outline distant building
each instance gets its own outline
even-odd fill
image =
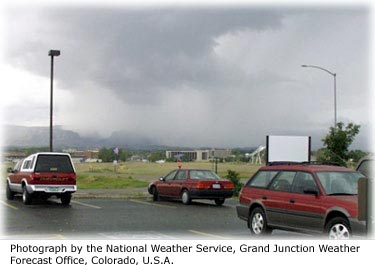
[[[166,157],[167,159],[171,159],[175,158],[179,156],[183,156],[183,158],[193,161],[207,161],[214,157],[221,158],[226,158],[230,156],[231,156],[232,151],[228,149],[227,150],[221,149],[217,150],[213,149],[211,150],[190,150],[170,151],[166,151]]]
[[[71,156],[73,161],[76,162],[94,162],[92,161],[100,162],[99,155],[99,150],[94,150],[80,151],[73,149],[69,149],[67,150],[63,150],[63,152],[70,153]]]
[[[215,150],[217,149],[213,149],[209,151],[210,153],[210,158],[220,158],[224,159],[232,156],[232,150],[230,149],[221,149]]]
[[[21,159],[25,158],[27,156],[25,152],[15,151],[7,151],[9,152],[4,152],[4,157],[6,161],[10,161],[15,162],[19,161]]]
[[[194,161],[204,161],[209,160],[209,150],[192,150],[190,151],[166,151],[166,158],[168,159],[172,159],[174,158],[182,155],[184,159],[186,159]]]

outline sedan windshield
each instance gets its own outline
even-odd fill
[[[317,175],[327,195],[354,195],[358,194],[358,179],[364,176],[356,172],[318,172]]]
[[[203,170],[191,170],[190,173],[190,179],[205,180],[217,180],[221,178],[214,173],[214,172],[206,170],[202,171]]]

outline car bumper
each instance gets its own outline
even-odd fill
[[[77,191],[77,186],[75,185],[27,185],[27,191],[30,193],[40,192],[56,194],[69,193],[73,193]]]
[[[241,204],[240,204],[236,206],[237,216],[241,219],[247,221],[249,216],[249,207],[245,205]]]
[[[233,191],[231,190],[197,190],[191,189],[193,190],[189,190],[190,195],[191,199],[212,199],[229,198],[233,196]]]

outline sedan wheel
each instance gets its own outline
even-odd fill
[[[158,201],[159,200],[159,196],[157,188],[154,186],[152,187],[153,201]]]
[[[182,193],[181,199],[183,204],[187,205],[191,203],[191,200],[189,192],[186,190],[185,189]]]
[[[215,204],[219,206],[223,205],[225,201],[225,199],[215,199]]]

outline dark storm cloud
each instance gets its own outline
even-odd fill
[[[58,71],[64,71],[59,77],[64,83],[66,89],[73,89],[87,81],[99,86],[113,90],[129,102],[147,103],[147,95],[151,101],[160,89],[175,89],[182,86],[188,86],[195,89],[207,89],[221,87],[231,83],[231,76],[246,75],[235,69],[229,69],[217,62],[212,50],[216,45],[215,38],[227,33],[235,33],[241,30],[251,29],[257,31],[281,28],[282,13],[259,9],[147,9],[143,10],[111,9],[52,9],[45,10],[25,10],[21,13],[39,20],[24,24],[19,23],[20,13],[10,20],[11,29],[9,39],[9,60],[16,64],[22,62],[23,67],[40,75],[48,75],[46,51],[51,48],[60,48],[62,52],[61,59],[58,57]],[[25,27],[25,32],[30,30],[31,25],[32,39],[27,33],[23,36],[19,35],[20,27]],[[233,80],[243,79],[237,77]]]
[[[46,55],[49,49],[61,49],[61,56],[56,58],[55,71],[56,87],[66,92],[64,100],[57,100],[56,110],[57,122],[81,133],[97,133],[108,135],[116,130],[147,136],[152,135],[165,145],[206,146],[255,146],[264,142],[266,134],[294,134],[314,136],[315,147],[321,145],[321,137],[325,134],[333,119],[332,77],[315,69],[300,68],[300,64],[315,64],[326,67],[338,73],[338,119],[348,122],[353,121],[368,127],[370,117],[366,112],[369,107],[368,60],[369,56],[368,31],[369,11],[365,8],[287,8],[242,6],[221,8],[170,8],[162,7],[136,8],[122,7],[102,8],[50,6],[40,7],[18,7],[9,9],[6,15],[5,62],[11,66],[42,77],[40,81],[48,89],[50,58]],[[366,135],[358,137],[364,147],[370,136]],[[170,133],[177,127],[179,132]],[[44,108],[48,110],[47,99]]]

